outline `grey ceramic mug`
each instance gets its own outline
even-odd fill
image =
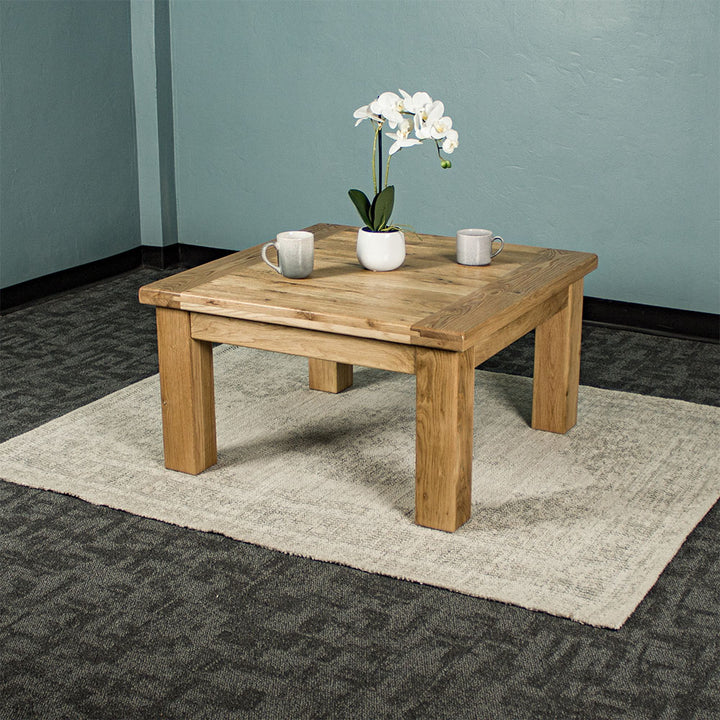
[[[457,231],[457,263],[465,265],[478,266],[489,265],[492,259],[503,249],[504,241],[500,236],[494,236],[492,231],[484,229],[464,229]],[[495,251],[491,250],[494,241],[501,243]]]
[[[311,274],[314,264],[314,234],[306,231],[288,231],[277,234],[276,241],[266,243],[261,250],[262,259],[277,272],[288,278],[298,279],[307,277]],[[267,257],[267,252],[270,247],[275,247],[278,257],[278,265],[273,264]]]

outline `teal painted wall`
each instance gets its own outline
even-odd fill
[[[174,147],[171,56],[170,49],[169,0],[130,0],[134,91],[141,235],[143,246],[165,246],[177,243],[177,215],[175,197]]]
[[[507,241],[598,252],[601,267],[586,280],[586,295],[712,313],[720,312],[720,4],[715,0],[474,0],[467,2],[337,0],[198,2],[171,0],[171,20],[179,242],[237,249],[271,238],[278,231],[324,221],[358,224],[345,192],[351,187],[369,188],[370,127],[353,127],[352,111],[384,90],[424,90],[443,101],[461,135],[451,171],[441,171],[430,147],[404,149],[393,161],[392,178],[398,193],[395,219],[425,232],[452,234],[460,227],[483,226],[499,232]]]
[[[11,0],[0,2],[0,285],[4,287],[123,252],[140,245],[140,235],[130,33],[130,5],[128,1],[96,2],[65,0],[58,2],[23,2]]]
[[[155,41],[154,0],[131,0],[131,27],[135,118],[138,169],[139,207],[142,244],[150,246],[164,246],[162,220],[162,202],[160,184],[159,131],[157,97],[156,48]]]

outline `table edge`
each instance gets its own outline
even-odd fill
[[[484,332],[491,332],[521,316],[530,305],[541,303],[596,269],[598,265],[598,256],[593,253],[528,246],[544,251],[533,265],[536,274],[546,273],[547,277],[539,285],[537,292],[520,295],[520,290],[512,289],[518,281],[518,275],[527,276],[527,266],[499,280],[491,286],[469,293],[447,307],[420,320],[409,328],[408,344],[444,348],[455,351],[461,351],[473,346]],[[222,274],[228,266],[256,261],[258,251],[263,242],[250,247],[155,281],[139,288],[138,295],[140,303],[153,306],[184,310],[184,294]],[[355,226],[327,223],[320,223],[304,228],[322,239],[338,231],[357,230]],[[277,325],[288,325],[282,316],[277,316]],[[497,298],[502,294],[503,306],[497,307]],[[526,247],[525,245],[508,243],[508,247]],[[200,307],[193,307],[192,312],[204,312]],[[214,311],[209,308],[209,314],[222,314]],[[274,321],[265,317],[266,322]]]

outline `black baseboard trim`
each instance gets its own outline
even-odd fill
[[[720,342],[720,315],[707,313],[639,304],[589,297],[584,297],[583,322],[591,324],[608,326],[676,338],[697,340],[716,343]]]
[[[184,268],[196,266],[235,252],[231,250],[203,247],[176,243],[169,246],[140,246],[116,255],[50,274],[0,289],[0,314],[7,313],[44,298],[53,295],[106,279],[142,266],[157,269]]]
[[[159,246],[141,246],[141,262],[142,266],[158,269],[165,269],[173,267],[179,264],[180,253],[178,243],[167,247]]]
[[[52,295],[105,279],[136,268],[142,264],[142,258],[141,247],[137,248],[103,259],[60,271],[4,288],[0,289],[0,313],[4,313],[30,303]]]
[[[193,267],[230,254],[233,250],[213,248],[178,243],[168,246],[142,246],[108,258],[58,272],[12,286],[0,290],[0,313],[5,313],[47,296],[99,281],[141,266],[162,269]],[[584,297],[583,322],[594,325],[599,325],[664,336],[718,343],[720,339],[720,315],[617,301],[591,297]]]
[[[142,266],[160,269],[168,269],[176,266],[193,267],[227,255],[236,252],[232,250],[203,247],[178,243],[170,246],[160,247],[142,246]]]
[[[211,248],[183,244],[179,244],[180,252],[180,264],[187,267],[193,267],[225,256],[231,254],[235,251],[225,249]]]

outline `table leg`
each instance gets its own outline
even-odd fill
[[[165,461],[166,468],[196,475],[217,462],[212,343],[192,339],[190,325],[190,312],[158,307],[156,311]]]
[[[353,381],[353,365],[336,362],[314,358],[309,358],[309,385],[310,389],[323,391],[333,393],[339,393],[352,385]]]
[[[415,521],[418,525],[453,532],[470,518],[471,494],[474,383],[474,351],[454,352],[417,347],[416,352],[416,510]]]
[[[560,311],[536,327],[533,392],[532,428],[559,433],[565,433],[576,424],[580,363],[583,293],[583,278],[568,287],[567,302]]]

